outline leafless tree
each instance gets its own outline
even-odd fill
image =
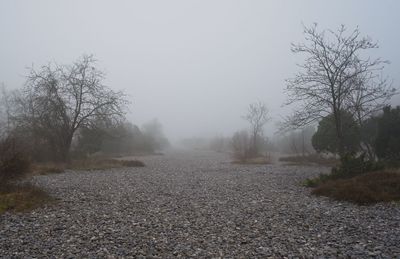
[[[79,128],[88,126],[95,119],[115,119],[122,118],[126,104],[125,95],[121,92],[115,92],[103,84],[104,74],[95,67],[96,61],[91,55],[85,55],[71,65],[63,65],[51,64],[44,66],[39,70],[31,69],[26,86],[23,92],[23,97],[20,102],[22,109],[20,120],[28,124],[27,126],[34,130],[38,131],[47,138],[58,155],[60,160],[67,160],[69,152],[74,135]]]
[[[292,52],[306,55],[305,62],[298,66],[302,69],[294,78],[287,80],[288,105],[298,102],[302,103],[287,120],[282,126],[288,128],[297,128],[314,122],[329,114],[334,114],[336,133],[340,148],[339,155],[344,155],[343,140],[343,131],[341,115],[341,109],[353,113],[362,112],[363,116],[378,108],[397,92],[389,86],[387,80],[382,80],[377,83],[379,73],[388,62],[379,58],[373,59],[366,57],[363,51],[378,48],[378,44],[374,42],[368,37],[361,36],[358,28],[349,33],[343,25],[336,31],[318,31],[316,23],[310,27],[304,27],[305,43],[292,44]]]
[[[250,123],[251,127],[251,140],[252,142],[251,151],[255,156],[258,152],[258,139],[262,136],[263,132],[263,128],[265,124],[269,121],[270,117],[269,116],[269,112],[265,104],[261,102],[256,102],[249,105],[247,114],[242,117]]]

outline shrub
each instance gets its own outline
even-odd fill
[[[334,154],[338,154],[340,149],[339,141],[337,137],[337,134],[334,115],[330,114],[322,119],[319,123],[318,129],[312,138],[312,144],[314,148],[317,152],[329,152]],[[343,143],[346,153],[353,152],[358,152],[360,144],[360,139],[359,128],[352,115],[352,114],[346,111],[341,111],[339,114],[342,120],[342,127],[346,129],[343,133]]]
[[[382,163],[369,160],[365,159],[365,154],[355,157],[351,155],[344,156],[341,160],[341,166],[332,168],[331,174],[333,179],[346,178],[350,178],[362,174],[375,171],[382,170],[384,167]]]
[[[121,160],[122,166],[127,167],[144,167],[145,165],[142,161],[136,160]]]
[[[314,189],[312,193],[319,196],[326,196],[337,200],[353,202],[359,204],[369,204],[373,203],[395,201],[400,200],[400,174],[396,172],[371,172],[348,179],[340,179],[333,181],[328,181],[322,184],[315,189]]]
[[[0,185],[4,187],[4,186],[8,185],[11,181],[17,180],[24,177],[28,173],[30,172],[30,161],[26,155],[22,152],[22,148],[15,138],[9,137],[0,141]]]
[[[379,118],[378,123],[378,132],[375,141],[376,155],[377,153],[378,158],[386,161],[395,162],[400,159],[400,106],[393,108],[389,106],[384,108],[383,115]]]
[[[315,187],[330,180],[345,179],[351,178],[359,175],[384,169],[384,165],[380,162],[375,162],[365,159],[365,154],[363,154],[358,157],[355,157],[351,155],[346,156],[342,158],[340,166],[337,167],[333,167],[330,174],[320,174],[318,177],[310,179],[306,179],[303,185],[309,187]]]
[[[121,160],[105,158],[88,158],[86,159],[78,160],[74,160],[72,161],[68,164],[66,166],[67,169],[76,170],[105,170],[114,168],[129,167],[144,167],[145,165],[144,163],[138,160]]]

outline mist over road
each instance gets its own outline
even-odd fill
[[[104,171],[83,171],[35,177],[34,181],[59,199],[58,203],[26,214],[4,214],[0,216],[0,254],[4,257],[141,257],[166,258],[175,256],[188,257],[256,257],[260,258],[290,256],[343,256],[362,257],[377,255],[391,257],[400,254],[400,209],[398,205],[378,205],[366,207],[332,201],[310,195],[310,190],[301,186],[301,182],[306,178],[327,170],[319,167],[300,167],[280,165],[232,165],[227,155],[212,152],[192,151],[175,151],[161,156],[141,157],[147,166],[143,168],[127,168]]]

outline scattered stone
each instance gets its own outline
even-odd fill
[[[181,152],[142,158],[147,166],[143,168],[121,168],[104,171],[78,172],[70,171],[60,174],[37,176],[32,182],[46,189],[58,199],[58,203],[24,214],[4,214],[0,216],[0,256],[8,258],[12,257],[93,258],[101,257],[108,258],[164,258],[175,257],[226,258],[329,257],[375,257],[392,258],[400,255],[400,206],[395,204],[380,204],[368,207],[345,203],[341,203],[310,195],[310,190],[301,186],[303,180],[327,171],[327,168],[274,165],[233,165],[225,154],[198,152]]]

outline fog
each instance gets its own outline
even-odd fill
[[[379,42],[380,48],[369,53],[372,57],[382,57],[392,62],[384,71],[393,81],[393,86],[398,86],[400,70],[400,36],[398,32],[400,3],[396,1],[204,1],[50,1],[1,1],[0,6],[0,31],[1,37],[0,60],[0,82],[10,89],[19,88],[24,84],[28,66],[38,67],[52,61],[62,64],[71,63],[83,54],[93,54],[98,61],[99,68],[106,72],[106,84],[112,88],[126,91],[131,102],[128,119],[139,125],[156,117],[162,124],[165,132],[172,141],[182,138],[196,136],[232,135],[235,131],[247,128],[247,123],[241,116],[245,114],[248,104],[255,101],[266,102],[273,119],[266,128],[266,135],[273,135],[276,124],[290,110],[282,105],[286,98],[284,91],[286,79],[294,76],[297,70],[296,63],[302,60],[290,51],[291,42],[303,42],[303,24],[308,25],[317,22],[321,28],[335,28],[344,23],[350,30],[358,26],[363,34],[367,34]],[[400,100],[397,96],[392,102],[400,105]]]

